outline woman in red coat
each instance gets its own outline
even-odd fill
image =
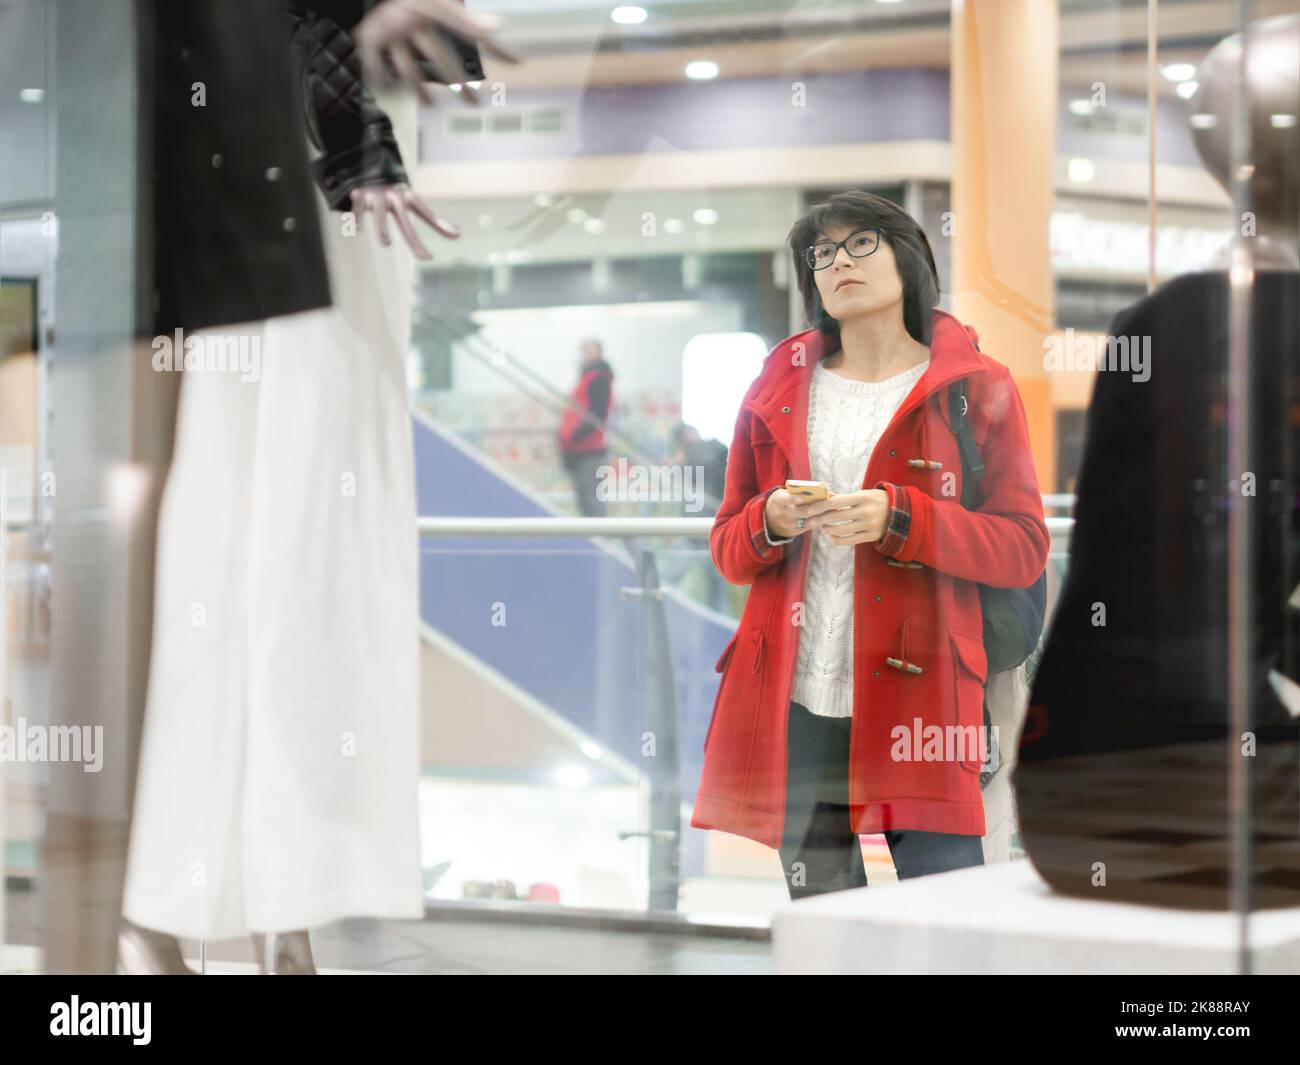
[[[737,633],[716,664],[721,677],[691,824],[742,835],[779,849],[792,898],[867,884],[857,835],[884,832],[901,878],[982,863],[984,817],[980,786],[985,658],[978,584],[1027,588],[1045,568],[1049,541],[1020,398],[1007,368],[977,350],[974,331],[938,309],[938,278],[927,239],[917,223],[893,203],[868,193],[848,192],[810,210],[791,230],[790,247],[812,329],[777,344],[742,402],[728,464],[725,496],[710,537],[713,560],[729,582],[753,585]],[[962,465],[948,417],[949,385],[966,381],[968,418],[984,468],[977,510],[961,506]],[[807,502],[784,490],[786,479],[824,481],[831,498]]]

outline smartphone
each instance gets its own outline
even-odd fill
[[[818,501],[827,499],[829,495],[828,485],[824,482],[799,480],[790,479],[785,482],[785,490],[790,494],[809,501]]]

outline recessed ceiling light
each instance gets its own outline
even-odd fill
[[[588,217],[587,213],[583,208],[575,207],[569,210],[566,216],[569,222],[576,224],[582,224]]]
[[[1189,81],[1184,81],[1176,85],[1175,91],[1178,96],[1183,99],[1189,99],[1196,93],[1199,84],[1193,80]]]
[[[616,23],[624,25],[636,25],[646,21],[647,15],[645,8],[637,6],[616,6],[611,12],[610,18]]]
[[[709,208],[698,208],[693,213],[693,220],[699,225],[711,226],[718,222],[719,216],[716,210]]]
[[[1162,75],[1172,82],[1180,82],[1188,80],[1196,76],[1196,66],[1190,63],[1175,63],[1162,67]]]
[[[1067,166],[1067,173],[1070,181],[1078,183],[1085,183],[1090,182],[1094,179],[1096,171],[1095,165],[1091,159],[1080,157],[1076,157],[1069,160]]]
[[[1270,116],[1270,123],[1273,128],[1280,129],[1289,129],[1295,127],[1297,123],[1297,115],[1288,113],[1275,113]]]
[[[549,208],[554,202],[553,197],[547,193],[538,193],[534,198],[534,204],[540,208]]]
[[[672,235],[680,234],[684,228],[684,224],[681,219],[675,218],[668,218],[663,223],[663,228],[664,232]]]
[[[1086,99],[1076,99],[1069,102],[1069,108],[1070,112],[1076,115],[1084,116],[1092,114],[1095,108],[1092,102]]]
[[[605,222],[601,219],[592,217],[585,220],[583,224],[584,229],[590,234],[597,235],[603,233],[606,228]]]
[[[688,63],[685,68],[685,76],[692,80],[709,80],[717,77],[719,72],[718,64],[709,60],[696,60]]]
[[[1198,113],[1192,115],[1189,121],[1193,128],[1206,130],[1216,128],[1217,124],[1217,119],[1215,115],[1210,113]]]
[[[24,88],[20,90],[19,97],[22,102],[32,104],[38,104],[44,101],[45,92],[43,88]]]

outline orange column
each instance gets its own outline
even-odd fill
[[[954,314],[978,330],[981,349],[1010,367],[1023,398],[1041,487],[1050,491],[1055,477],[1055,430],[1050,383],[1043,365],[1044,339],[1053,329],[1053,278],[1050,261],[1049,233],[1058,87],[1058,0],[953,0],[951,34],[951,140],[953,149],[952,198],[952,294]]]

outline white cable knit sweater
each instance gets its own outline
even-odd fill
[[[818,529],[806,534],[809,559],[795,680],[791,698],[816,714],[829,717],[851,717],[853,710],[853,624],[854,548],[832,545]],[[835,493],[860,491],[871,452],[898,408],[929,365],[928,360],[880,383],[845,379],[820,363],[814,368],[810,389],[807,431],[811,479],[825,481]]]

